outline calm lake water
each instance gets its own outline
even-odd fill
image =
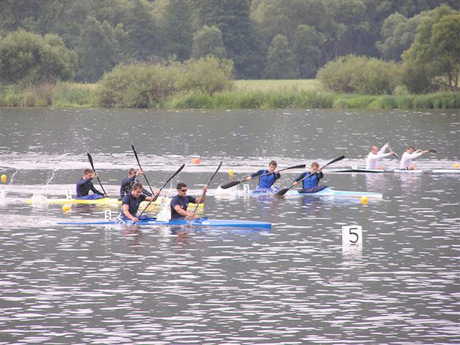
[[[388,141],[399,155],[408,143],[422,149],[437,148],[438,155],[425,155],[417,161],[421,169],[452,168],[460,159],[460,113],[456,111],[352,111],[284,110],[174,111],[79,109],[0,109],[0,173],[8,175],[8,182],[0,184],[0,260],[0,344],[390,344],[460,344],[460,240],[460,175],[408,174],[361,175],[326,173],[323,182],[334,189],[381,192],[384,198],[362,206],[359,199],[284,198],[248,198],[224,199],[213,196],[217,185],[229,179],[227,172],[233,168],[237,179],[266,166],[271,159],[277,159],[280,168],[317,160],[321,165],[342,154],[348,157],[330,168],[361,166],[371,144],[382,145]],[[204,212],[210,218],[257,220],[272,222],[272,231],[221,229],[206,229],[179,236],[168,228],[62,227],[55,224],[60,220],[101,220],[106,207],[73,205],[68,213],[62,211],[61,205],[26,204],[24,200],[34,194],[62,198],[89,165],[85,152],[91,152],[106,192],[116,197],[119,183],[130,167],[138,167],[130,146],[134,143],[151,185],[158,189],[181,164],[188,163],[183,172],[168,187],[166,193],[173,194],[176,182],[186,182],[192,195],[197,195],[222,159],[224,163],[211,185]],[[359,225],[363,230],[363,246],[342,245],[342,226]],[[278,186],[288,187],[301,170],[283,172]],[[386,168],[397,168],[397,159],[381,161]],[[200,156],[202,164],[190,164],[190,159]]]

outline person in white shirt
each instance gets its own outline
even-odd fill
[[[429,150],[415,150],[415,148],[411,146],[408,146],[406,150],[403,154],[401,158],[400,165],[400,169],[411,170],[416,170],[417,166],[416,165],[412,163],[412,159],[415,159],[421,156],[425,153],[429,153]]]
[[[378,162],[379,159],[389,157],[396,154],[390,148],[388,143],[387,143],[379,150],[377,146],[371,146],[370,153],[367,155],[366,160],[366,169],[383,169],[383,168],[379,166],[380,167],[377,166]],[[384,152],[388,149],[390,152],[386,153]]]

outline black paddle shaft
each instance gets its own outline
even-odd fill
[[[183,165],[170,177],[160,189],[158,192],[159,195],[160,193],[164,188],[176,175],[180,173],[180,172],[185,166],[185,164],[181,164]],[[152,202],[151,200],[139,215],[138,218],[145,212]],[[153,195],[154,197],[154,194]]]
[[[222,165],[222,160],[214,173],[209,180],[205,186],[207,187],[211,182],[217,173],[220,169]],[[195,214],[199,206],[201,200],[204,194],[204,191],[203,191],[199,199],[193,212]],[[187,225],[188,226],[190,226],[191,220],[193,219],[191,219]]]
[[[94,169],[93,159],[90,153],[88,151],[87,154],[89,161],[94,173],[97,174],[95,168]],[[99,176],[97,176],[97,179],[101,188],[102,189],[105,196],[107,196],[106,192],[105,191],[99,178]]]
[[[296,185],[292,184],[290,187],[281,189],[281,190],[276,193],[277,196],[282,196],[288,192],[288,191]],[[345,158],[345,156],[341,156],[334,159],[322,167],[320,168],[323,169],[329,165],[336,162],[341,160]],[[301,182],[313,174],[310,173],[300,180],[296,182]]]
[[[237,185],[245,181],[246,181],[246,179],[242,179],[240,180],[234,181],[230,181],[226,183],[221,184],[220,188],[221,187],[223,189],[227,189]],[[299,169],[304,168],[307,166],[304,164],[300,164],[302,165],[298,165],[289,167],[279,170],[279,172],[286,170],[293,169]],[[259,177],[267,176],[274,173],[275,172],[269,172],[271,173],[267,173],[254,176],[255,177]]]
[[[142,165],[141,167],[140,161],[138,157],[138,155],[135,149],[134,145],[131,145],[133,151],[136,159],[139,166],[140,170],[142,170]],[[153,190],[148,180],[146,174],[145,176],[145,173],[143,174],[147,184],[149,187],[152,194],[153,196],[154,194]]]

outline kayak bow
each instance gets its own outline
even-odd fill
[[[190,224],[193,227],[217,227],[240,228],[252,228],[271,229],[271,223],[265,222],[238,220],[232,220],[210,219],[203,217],[191,221],[187,220],[180,220],[160,221],[155,218],[145,218],[138,221],[135,225],[148,226],[182,226]],[[112,220],[108,221],[65,222],[58,222],[57,225],[89,226],[87,225],[112,225],[123,224],[130,225],[135,224],[131,221],[121,221]]]

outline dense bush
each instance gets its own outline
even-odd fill
[[[128,65],[118,65],[114,70],[105,74],[98,84],[97,93],[98,102],[103,106],[114,107],[149,107],[156,106],[175,93],[188,91],[211,95],[218,91],[229,90],[232,86],[231,76],[232,78],[233,65],[229,62],[210,56],[197,60],[189,60],[183,63],[172,61],[166,64],[150,65],[146,64]]]
[[[65,47],[63,40],[58,35],[50,34],[43,36],[21,30],[9,33],[6,37],[0,37],[0,78],[4,84],[15,84],[23,86],[23,87],[46,82],[53,82],[59,80],[72,80],[74,76],[74,72],[76,64],[76,55]]]
[[[393,62],[386,62],[378,59],[349,55],[328,63],[323,68],[319,70],[317,77],[327,89],[335,92],[348,93],[377,94],[391,94],[396,87],[401,84],[401,73],[399,65]]]

